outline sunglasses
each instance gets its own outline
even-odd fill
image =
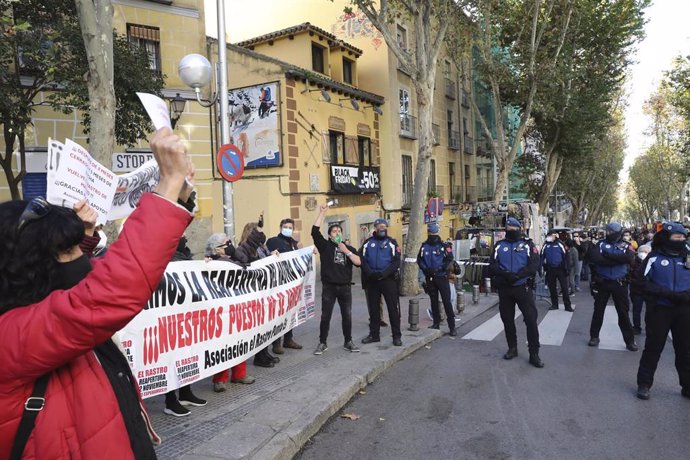
[[[43,197],[36,197],[29,202],[21,215],[17,227],[17,231],[20,232],[25,226],[33,221],[40,219],[47,215],[51,211],[51,206]]]

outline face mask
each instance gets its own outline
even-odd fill
[[[624,241],[629,242],[631,240],[631,236],[629,235],[624,235],[623,238]]]
[[[649,253],[644,252],[642,253],[638,253],[637,256],[640,260],[645,260],[648,254]]]
[[[337,234],[336,236],[332,238],[333,240],[336,244],[340,244],[342,241],[342,236],[341,234]]]
[[[620,233],[610,233],[612,234],[607,234],[606,237],[607,242],[611,243],[615,243],[616,242],[620,239],[621,235]]]
[[[667,251],[676,254],[680,253],[686,246],[686,241],[684,240],[669,240],[664,246]]]
[[[58,275],[56,282],[56,289],[70,289],[83,280],[92,269],[91,263],[89,259],[85,254],[69,262],[64,262],[59,264]]]
[[[550,236],[546,238],[546,241],[550,243],[555,241],[555,237],[551,236]]]
[[[386,238],[387,236],[387,230],[378,230],[376,234],[377,238],[382,239]]]
[[[291,238],[293,234],[293,229],[287,228],[282,228],[281,230],[281,234],[286,237],[289,238]]]
[[[436,243],[441,242],[441,239],[439,235],[429,235],[428,240],[432,243]]]
[[[509,240],[515,241],[519,239],[520,237],[520,230],[507,230],[506,233],[506,239]]]
[[[223,248],[223,249],[226,256],[230,256],[230,257],[234,256],[235,252],[235,249],[233,245],[229,243]]]

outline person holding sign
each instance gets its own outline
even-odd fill
[[[313,354],[321,355],[328,349],[327,341],[332,313],[336,300],[340,306],[345,349],[351,352],[360,352],[352,340],[352,295],[351,291],[352,279],[352,266],[361,266],[361,260],[356,251],[353,247],[345,245],[342,240],[342,228],[336,223],[328,226],[328,240],[322,235],[320,229],[329,206],[325,204],[320,207],[320,212],[310,231],[315,245],[320,255],[321,267],[321,277],[323,286],[321,303],[322,309],[319,343]]]
[[[51,205],[42,199],[0,203],[0,315],[0,403],[3,409],[0,419],[0,458],[74,458],[151,459],[157,457],[152,444],[161,442],[152,429],[128,363],[111,337],[141,312],[156,288],[192,216],[190,212],[176,204],[186,178],[194,172],[182,140],[166,128],[156,131],[151,141],[151,148],[160,168],[160,182],[155,193],[145,194],[125,225],[122,233],[102,259],[89,260],[78,248],[86,226],[72,209]]]

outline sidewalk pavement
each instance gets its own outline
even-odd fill
[[[163,439],[163,444],[156,449],[159,459],[291,459],[314,434],[358,392],[376,379],[380,374],[400,360],[444,336],[443,340],[456,340],[447,335],[447,323],[442,324],[441,331],[428,329],[431,322],[426,313],[429,303],[428,295],[420,294],[419,332],[408,331],[408,297],[400,297],[403,347],[393,347],[390,327],[381,328],[381,343],[362,345],[360,340],[368,334],[368,315],[363,290],[357,284],[353,288],[353,339],[362,353],[354,353],[344,350],[340,315],[334,312],[331,322],[327,351],[321,356],[312,355],[319,337],[320,306],[316,316],[294,330],[294,339],[305,347],[301,350],[288,350],[280,356],[281,360],[273,369],[263,369],[249,364],[248,373],[258,378],[253,385],[228,384],[228,391],[214,394],[210,378],[192,385],[194,393],[209,401],[205,407],[191,407],[191,415],[180,418],[163,414],[164,396],[157,396],[146,401],[155,429]],[[497,304],[497,296],[480,294],[480,303],[473,306],[471,293],[465,293],[465,311],[456,317],[458,326],[469,321]],[[317,303],[320,303],[320,283],[317,283]]]

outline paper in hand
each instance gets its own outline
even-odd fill
[[[164,100],[152,94],[137,92],[136,94],[140,99],[154,126],[156,130],[167,127],[172,129],[168,108]]]

